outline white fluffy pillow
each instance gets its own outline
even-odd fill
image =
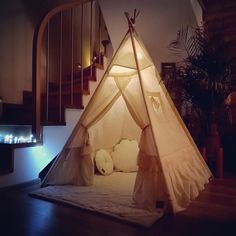
[[[96,152],[95,159],[96,166],[100,174],[101,173],[103,175],[110,175],[113,171],[114,167],[112,159],[109,152],[107,150],[101,149]]]
[[[130,141],[125,139],[115,146],[113,151],[111,154],[113,160],[114,166],[116,171],[129,172],[133,172],[138,170],[137,161],[138,151],[139,153],[138,143],[134,140]]]

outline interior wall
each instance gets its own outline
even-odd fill
[[[197,23],[190,0],[167,1],[165,0],[149,0],[145,1],[141,0],[123,0],[115,1],[99,0],[99,1],[108,30],[114,50],[115,51],[128,29],[127,21],[124,15],[124,12],[128,12],[133,14],[134,9],[140,10],[140,14],[136,21],[136,28],[140,36],[148,50],[156,66],[160,69],[160,62],[169,62],[174,61],[174,58],[168,50],[168,46],[171,40],[175,39],[177,31],[182,25],[196,25]]]
[[[33,34],[33,27],[29,21],[27,16],[24,11],[24,8],[20,2],[11,0],[6,2],[10,4],[9,5],[3,2],[3,8],[1,1],[0,16],[0,49],[1,53],[0,74],[0,96],[2,96],[5,102],[9,102],[16,103],[22,101],[22,88],[27,90],[31,90],[31,68],[32,64],[31,55]],[[11,2],[14,2],[14,5],[10,5]]]

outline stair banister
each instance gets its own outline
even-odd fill
[[[41,84],[40,86],[42,75],[41,67],[42,61],[41,63],[42,49],[43,35],[48,23],[53,16],[65,10],[71,9],[72,8],[76,6],[91,1],[85,0],[79,0],[75,1],[72,1],[72,2],[61,5],[58,6],[54,8],[45,15],[38,26],[35,31],[33,42],[33,57],[32,61],[33,65],[32,70],[32,76],[33,80],[32,83],[32,87],[34,103],[34,117],[32,127],[32,131],[34,135],[37,140],[41,140],[41,129],[40,120],[41,110],[40,112],[41,106]]]
[[[83,39],[84,41],[83,32],[83,25],[84,27],[83,16],[84,12],[83,10],[83,6],[82,4],[81,11],[81,33],[80,31],[81,36],[80,40],[81,44],[81,53],[80,57],[81,63],[81,90],[83,94],[83,71],[84,67],[83,62],[83,43],[84,45]]]
[[[59,57],[60,55],[59,72],[60,70],[59,75],[59,120],[61,123],[62,119],[62,44],[63,30],[62,23],[63,25],[62,10],[60,13],[60,52]]]

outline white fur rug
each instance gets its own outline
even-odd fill
[[[50,186],[43,188],[41,188],[31,193],[32,196],[40,197],[45,199],[54,200],[85,209],[109,215],[122,220],[144,226],[149,227],[158,219],[163,216],[163,212],[159,210],[155,211],[150,211],[138,208],[134,203],[132,199],[133,188],[135,180],[136,173],[127,173],[115,172],[109,176],[96,175],[94,179],[94,186],[75,186],[71,185],[57,186]]]

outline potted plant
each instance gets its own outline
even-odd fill
[[[223,104],[225,99],[231,90],[231,80],[230,61],[227,56],[228,51],[226,43],[218,36],[214,34],[210,34],[207,28],[202,26],[194,28],[186,27],[182,27],[177,33],[177,38],[170,43],[170,49],[182,59],[178,63],[178,72],[181,79],[184,95],[184,99],[189,101],[194,108],[199,110],[206,123],[206,133],[209,133],[212,124],[218,123],[219,112]]]
[[[205,25],[194,28],[186,27],[182,27],[177,33],[176,39],[171,42],[169,46],[173,53],[181,59],[177,64],[179,76],[181,80],[183,91],[183,97],[191,106],[195,110],[202,122],[203,129],[202,130],[206,138],[206,142],[210,149],[216,149],[220,144],[218,130],[220,126],[220,121],[222,108],[224,105],[224,101],[231,90],[231,78],[230,61],[228,58],[228,47],[224,40],[214,33],[209,33],[208,29]]]

